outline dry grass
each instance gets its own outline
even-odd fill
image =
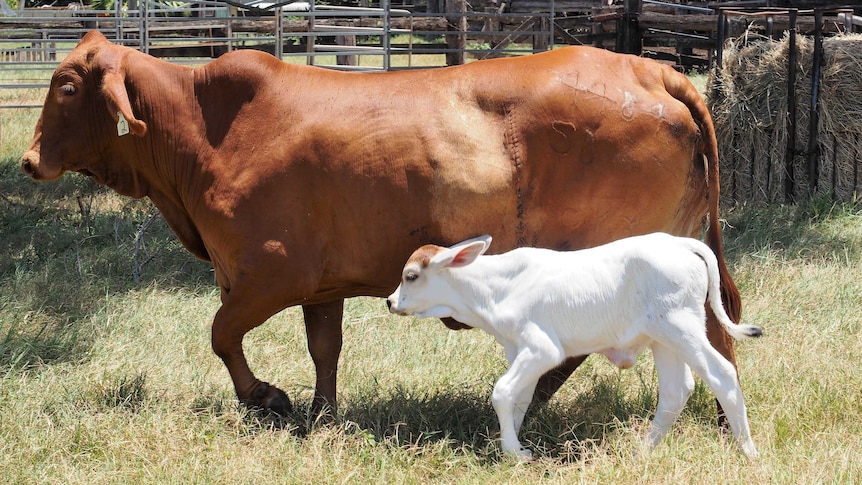
[[[489,399],[492,384],[505,368],[502,350],[483,332],[449,332],[438,321],[420,321],[390,316],[380,300],[361,298],[348,301],[339,387],[340,408],[335,424],[321,424],[308,414],[313,373],[298,309],[284,312],[246,337],[246,350],[257,375],[282,387],[297,404],[297,413],[282,420],[256,414],[238,406],[226,371],[209,348],[209,325],[219,303],[209,270],[178,247],[161,221],[145,234],[153,261],[144,268],[140,285],[132,282],[131,242],[153,209],[97,188],[75,175],[47,185],[28,181],[19,173],[17,158],[28,141],[35,118],[33,112],[3,117],[0,159],[0,425],[0,481],[7,483],[477,483],[859,483],[862,479],[862,376],[855,368],[862,359],[862,282],[862,214],[854,207],[815,202],[799,207],[739,207],[729,214],[725,236],[733,272],[743,293],[745,321],[764,326],[766,337],[738,346],[742,383],[761,460],[750,464],[714,427],[714,403],[701,383],[667,440],[649,456],[632,454],[655,406],[655,376],[647,353],[631,371],[618,371],[600,357],[591,357],[549,405],[529,415],[522,436],[538,458],[528,465],[499,456],[497,424]],[[90,201],[86,215],[77,199]]]

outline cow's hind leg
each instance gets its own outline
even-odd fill
[[[705,312],[707,312],[707,337],[713,348],[729,362],[735,369],[737,368],[734,344],[734,340],[718,321],[708,304]],[[716,399],[716,404],[718,416],[718,424],[720,429],[726,429],[728,423],[720,401]]]
[[[243,352],[242,341],[247,332],[263,323],[271,316],[272,312],[262,310],[263,306],[255,305],[240,298],[231,298],[225,300],[215,317],[212,328],[212,346],[215,353],[222,359],[232,379],[239,401],[250,407],[261,407],[284,417],[292,411],[292,406],[286,394],[276,387],[257,379],[251,371]]]
[[[316,369],[316,385],[314,398],[312,404],[312,414],[318,414],[326,409],[334,414],[336,407],[336,385],[338,361],[342,347],[342,333],[343,299],[315,305],[303,305],[303,310],[309,351]]]
[[[658,380],[658,403],[655,415],[646,439],[647,444],[650,449],[654,448],[664,437],[678,418],[694,388],[694,380],[689,368],[674,350],[656,342],[652,348]]]

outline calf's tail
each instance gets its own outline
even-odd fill
[[[707,301],[720,323],[733,338],[739,340],[754,337],[760,337],[763,333],[761,327],[747,324],[737,324],[732,321],[723,307],[721,297],[719,264],[715,255],[709,247],[699,241],[690,239],[689,249],[702,259],[706,265],[708,278]]]

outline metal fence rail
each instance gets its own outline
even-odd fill
[[[201,64],[232,50],[255,49],[268,51],[284,61],[348,70],[383,70],[440,66],[463,62],[467,59],[532,53],[553,46],[553,11],[537,14],[486,12],[468,12],[465,0],[449,0],[454,6],[448,14],[422,14],[390,7],[389,0],[380,0],[379,7],[334,7],[305,2],[279,3],[262,1],[246,4],[231,0],[203,0],[177,7],[169,7],[152,0],[140,0],[136,9],[116,8],[110,11],[86,9],[29,9],[17,11],[15,16],[0,18],[0,108],[39,107],[53,71],[87,31],[96,29],[115,42],[176,63]],[[42,90],[41,95],[32,94],[32,90]]]

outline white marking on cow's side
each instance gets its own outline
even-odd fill
[[[392,313],[422,317],[451,317],[460,322],[489,332],[504,348],[510,366],[493,387],[492,402],[500,423],[502,450],[520,457],[530,457],[530,451],[522,447],[517,435],[539,378],[569,357],[601,353],[620,368],[632,367],[643,349],[651,348],[658,377],[658,406],[650,429],[644,440],[649,449],[657,445],[677,419],[694,387],[692,369],[712,389],[722,406],[741,449],[750,459],[757,456],[735,367],[710,344],[706,334],[706,302],[724,329],[736,339],[761,335],[760,327],[733,324],[721,305],[717,259],[708,246],[698,240],[659,234],[628,238],[587,250],[562,252],[526,247],[495,256],[482,256],[490,244],[490,235],[472,239],[448,248],[428,245],[413,253],[404,268],[401,283],[387,301]]]
[[[635,107],[636,99],[634,95],[628,91],[624,91],[625,99],[621,107],[622,115],[627,121],[633,119]]]

